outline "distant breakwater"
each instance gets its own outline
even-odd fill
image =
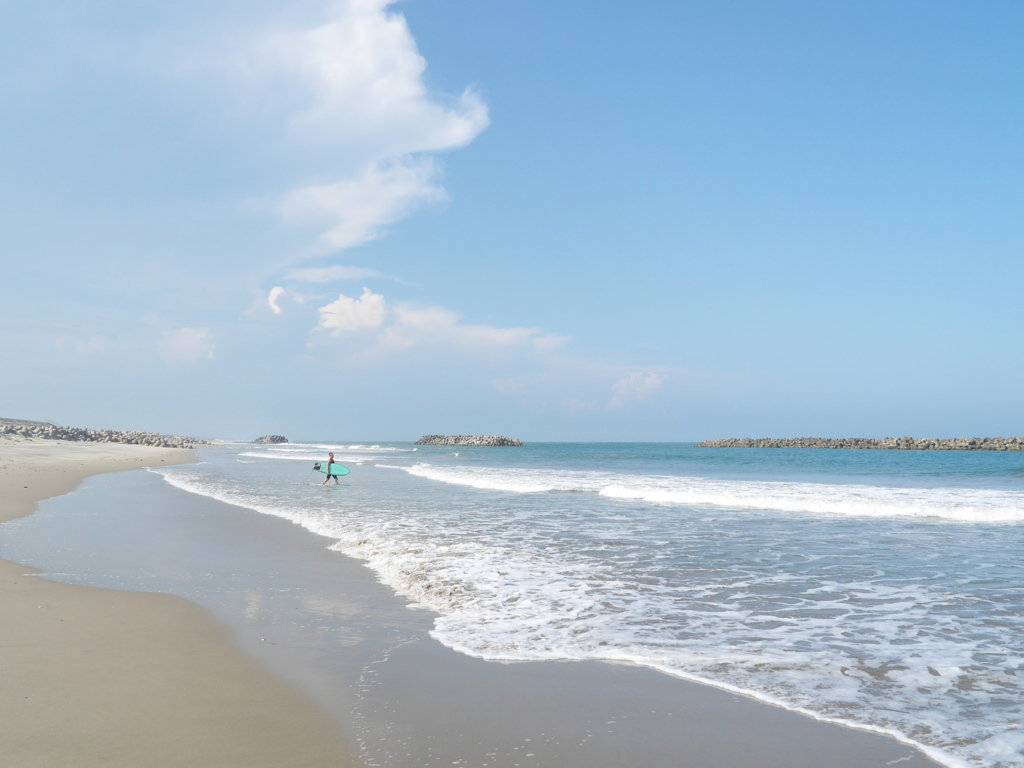
[[[728,439],[705,441],[694,446],[701,448],[737,447],[746,448],[797,448],[842,449],[907,450],[1005,451],[1024,451],[1024,438],[1018,437],[931,439],[923,439],[904,437],[879,439],[853,438]]]
[[[9,436],[36,439],[61,440],[83,442],[116,443],[171,448],[192,448],[210,443],[200,439],[148,432],[87,429],[83,428],[63,427],[50,424],[27,422],[19,420],[0,420],[0,436]]]
[[[522,447],[523,443],[519,440],[503,436],[483,435],[470,436],[462,435],[445,436],[441,435],[424,435],[414,444],[421,445],[455,446],[498,447]]]
[[[266,435],[268,436],[263,436],[252,441],[253,444],[285,444],[289,442],[286,437],[279,435]]]

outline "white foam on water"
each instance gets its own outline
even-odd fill
[[[248,451],[239,453],[238,456],[266,460],[271,460],[313,462],[323,462],[327,460],[327,451],[313,453],[307,450],[284,453],[275,453]],[[379,458],[375,453],[348,453],[348,449],[336,448],[331,451],[335,454],[335,461],[342,463],[348,462],[352,463],[373,461]],[[405,457],[393,456],[389,458],[400,460]]]
[[[936,518],[968,522],[1014,522],[1024,520],[1024,493],[1010,491],[960,488],[905,488],[847,484],[837,485],[793,482],[709,479],[696,477],[615,475],[597,472],[530,469],[526,470],[456,466],[450,467],[419,463],[408,467],[377,465],[402,470],[413,475],[436,481],[482,489],[520,493],[561,492],[595,492],[610,498],[640,501],[657,504],[670,504],[855,516]]]
[[[745,530],[742,516],[721,522],[703,508],[731,509],[736,516],[751,508],[871,518],[872,513],[854,511],[889,504],[883,516],[918,518],[901,510],[920,502],[941,513],[929,516],[963,521],[963,507],[1013,509],[1009,493],[956,489],[905,489],[799,483],[742,482],[584,472],[378,465],[447,484],[522,494],[584,492],[592,496],[559,496],[532,504],[512,503],[499,512],[461,501],[456,491],[417,495],[415,509],[394,501],[355,505],[299,488],[252,487],[198,464],[156,470],[178,488],[294,521],[334,542],[332,548],[363,560],[396,592],[437,613],[434,637],[465,654],[496,660],[584,659],[629,662],[748,695],[819,718],[893,735],[953,768],[1024,768],[1020,674],[1024,676],[1024,615],[981,577],[991,565],[993,586],[1008,559],[993,538],[992,563],[935,561],[934,570],[904,573],[885,547],[901,544],[851,538],[845,545],[832,541],[832,524],[809,529],[819,540],[793,542],[791,524],[773,527],[764,515],[757,536]],[[977,613],[978,602],[1009,606],[986,615]],[[556,500],[566,505],[555,513],[546,510]],[[876,560],[890,570],[871,571]]]
[[[248,457],[270,460],[282,460],[286,461],[290,460],[307,462],[326,461],[326,453],[321,453],[303,452],[304,453],[293,452],[285,455],[256,452],[243,452],[238,455]]]
[[[410,453],[412,449],[390,446],[353,444],[349,445],[289,443],[287,444],[253,445],[238,455],[266,459],[301,460],[305,461],[325,459],[328,452],[358,455],[363,459],[373,456],[384,455],[401,458],[393,454]]]

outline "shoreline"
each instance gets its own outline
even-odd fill
[[[332,718],[294,685],[278,678],[240,651],[230,632],[199,606],[176,596],[79,586],[38,578],[40,571],[0,559],[0,674],[3,680],[0,702],[0,763],[11,768],[49,768],[56,765],[173,768],[180,766],[351,766],[350,751]],[[196,461],[190,449],[8,438],[0,440],[0,524],[32,514],[38,502],[72,492],[87,476]]]
[[[51,519],[31,536],[54,544],[46,572],[87,582],[90,569],[108,576],[100,588],[25,578],[26,567],[0,562],[0,584],[5,591],[11,579],[29,582],[20,615],[13,614],[9,601],[0,601],[0,647],[10,646],[8,626],[28,621],[24,644],[46,642],[40,653],[67,654],[76,640],[63,633],[66,615],[37,597],[39,590],[64,594],[62,599],[85,613],[95,632],[87,641],[110,642],[110,628],[149,639],[143,648],[120,648],[102,669],[114,677],[97,692],[93,661],[68,684],[66,659],[48,667],[51,703],[30,711],[10,693],[0,712],[0,762],[20,768],[66,764],[67,749],[75,749],[76,765],[344,766],[490,765],[494,768],[616,768],[640,764],[657,768],[811,768],[823,764],[851,768],[898,763],[912,768],[938,768],[921,749],[889,736],[828,722],[718,687],[631,664],[585,661],[492,662],[465,655],[430,637],[434,613],[413,611],[362,562],[327,548],[323,537],[277,516],[260,514],[175,487],[151,472],[88,480],[74,495],[48,502],[30,524]],[[147,675],[119,674],[119,667],[152,664],[154,638],[171,643],[191,643],[200,650],[161,655],[162,673],[178,688],[176,697],[164,697],[162,713],[139,713],[139,698],[158,688]],[[77,453],[78,471],[108,472],[150,465],[192,460],[191,452],[116,446],[104,469]],[[210,677],[245,684],[259,677],[266,683],[215,706],[190,704],[189,674],[204,686]],[[138,581],[165,567],[177,579],[198,560],[204,565],[198,582],[218,599],[211,603],[177,585]],[[154,534],[172,529],[145,527],[149,514],[160,525],[173,518],[173,547]],[[4,441],[0,440],[0,490],[10,478]],[[49,497],[78,487],[71,477],[48,486]],[[58,712],[52,709],[54,695],[66,696],[69,689],[80,692]],[[134,626],[137,611],[163,622]],[[104,707],[88,706],[87,696],[105,695]],[[46,605],[49,623],[38,621],[36,604]],[[51,465],[55,446],[37,444]],[[53,750],[53,733],[61,733],[63,753]],[[83,444],[64,445],[69,462]],[[239,598],[233,607],[223,603],[234,588]],[[175,733],[187,733],[190,744],[175,743]],[[107,513],[120,503],[120,518]],[[207,663],[196,671],[197,655]],[[68,722],[78,731],[64,735]]]
[[[435,613],[409,609],[409,601],[394,593],[363,562],[329,548],[331,540],[277,515],[262,514],[177,487],[152,472],[89,480],[75,495],[47,503],[33,522],[34,562],[66,579],[121,588],[175,592],[203,606],[230,628],[243,651],[283,678],[292,680],[331,711],[349,742],[358,748],[357,764],[403,768],[451,764],[503,768],[617,768],[639,764],[655,768],[814,768],[825,763],[841,768],[880,767],[895,760],[909,768],[938,768],[921,750],[884,735],[822,721],[733,692],[632,664],[569,660],[494,662],[462,654],[431,637]],[[134,508],[139,497],[148,499],[145,511]],[[85,512],[80,525],[67,514]],[[310,484],[310,494],[329,493]],[[171,528],[167,522],[169,510],[176,510]],[[147,566],[160,556],[160,568]]]

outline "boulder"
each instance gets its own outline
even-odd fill
[[[54,424],[6,419],[0,419],[0,435],[8,435],[25,438],[48,439],[85,442],[116,443],[175,448],[194,448],[199,445],[205,445],[210,443],[195,438],[147,432],[106,430],[98,430],[58,426]]]
[[[429,445],[475,447],[523,447],[521,441],[503,436],[483,435],[470,436],[462,435],[445,436],[441,435],[424,435],[414,444],[419,445]]]
[[[847,438],[729,439],[711,440],[698,443],[695,447],[703,448],[732,447],[761,448],[799,448],[844,449],[917,450],[964,450],[1001,451],[1024,451],[1024,438],[1019,437],[931,439],[919,439],[910,437],[877,439],[863,438]]]

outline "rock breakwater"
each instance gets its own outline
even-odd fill
[[[289,442],[286,437],[279,435],[268,435],[256,439],[251,442],[254,444],[284,444]]]
[[[1024,451],[1024,438],[1020,437],[925,439],[905,437],[880,439],[852,438],[726,439],[705,441],[694,446],[702,448],[734,447],[753,448],[801,448],[897,450]]]
[[[172,448],[192,448],[210,443],[200,439],[148,432],[107,430],[98,430],[57,426],[52,424],[38,423],[4,419],[0,421],[0,436],[7,436],[36,439],[61,440],[83,442],[117,443]]]
[[[470,436],[462,435],[445,436],[441,435],[426,435],[417,440],[415,445],[464,446],[491,447],[522,447],[523,443],[519,440],[503,436],[483,435]]]

